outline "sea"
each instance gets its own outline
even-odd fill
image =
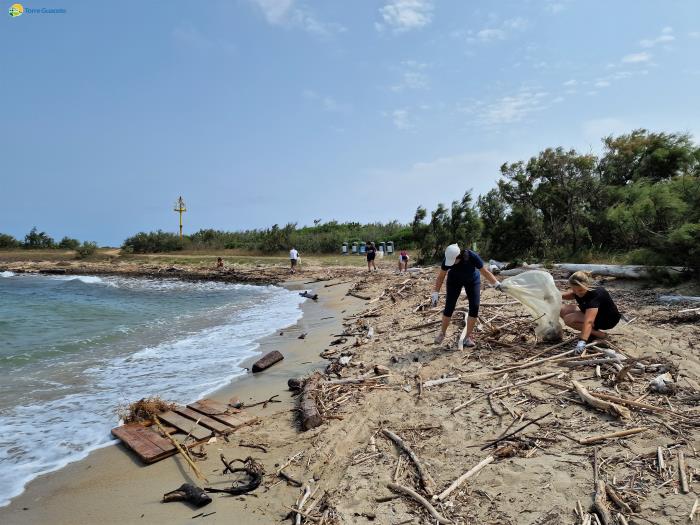
[[[302,298],[295,292],[274,286],[119,277],[29,275],[0,272],[0,473],[0,506],[6,506],[32,479],[86,457],[90,451],[115,443],[109,430],[119,424],[118,409],[144,397],[157,395],[172,402],[189,403],[209,394],[247,372],[240,364],[259,353],[258,340],[300,320]]]

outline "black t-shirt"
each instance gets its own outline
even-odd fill
[[[574,297],[581,311],[584,312],[588,309],[594,308],[598,308],[597,318],[616,321],[620,319],[620,314],[616,306],[608,292],[602,286],[588,291],[582,298],[574,294]]]
[[[442,270],[449,271],[448,276],[448,280],[458,279],[463,283],[470,283],[480,281],[479,269],[483,268],[484,264],[479,255],[470,250],[463,250],[461,258],[456,261],[453,266],[447,266],[444,257],[441,266]]]
[[[367,258],[372,259],[374,259],[376,254],[376,248],[371,246],[369,246],[366,248],[366,252]]]

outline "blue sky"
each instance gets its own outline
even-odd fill
[[[105,2],[40,1],[23,3],[26,8],[65,7],[66,14],[27,14],[14,18],[7,15],[8,1],[0,13],[0,43],[4,53],[0,68],[0,231],[22,237],[34,225],[58,238],[65,235],[116,246],[135,231],[178,229],[173,204],[180,193],[186,199],[185,232],[211,227],[232,230],[314,220],[410,221],[418,204],[430,208],[459,198],[470,187],[479,195],[494,186],[501,163],[525,159],[548,146],[573,147],[584,152],[600,152],[600,137],[641,127],[661,131],[688,131],[700,141],[700,1],[630,0],[543,0],[497,1],[435,0],[269,0]]]

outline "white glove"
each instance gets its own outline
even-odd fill
[[[439,299],[439,293],[436,291],[434,291],[431,296],[431,305],[432,307],[436,307],[438,303]]]
[[[502,292],[502,286],[501,282],[496,282],[493,286],[497,291]]]
[[[586,342],[582,340],[579,340],[576,346],[575,353],[577,354],[581,354],[586,347]]]

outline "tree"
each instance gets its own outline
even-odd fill
[[[5,249],[16,248],[20,246],[20,242],[18,241],[12,236],[8,234],[0,234],[0,249]]]
[[[46,248],[52,248],[54,245],[54,240],[44,232],[38,232],[37,228],[33,227],[31,231],[25,236],[24,247],[27,248],[33,249]]]
[[[80,241],[76,239],[70,238],[66,236],[61,239],[57,247],[63,249],[73,250],[77,249],[80,245]]]

